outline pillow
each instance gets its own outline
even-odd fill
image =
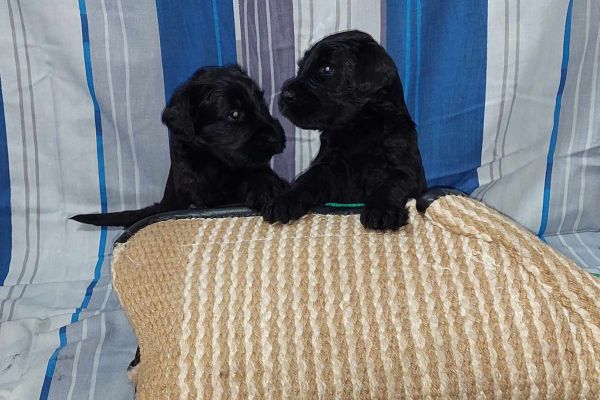
[[[600,283],[532,235],[475,200],[449,195],[434,202],[423,215],[416,210],[415,201],[409,203],[410,224],[399,231],[384,233],[364,230],[357,215],[310,215],[291,225],[268,225],[258,217],[167,220],[147,226],[116,247],[112,267],[114,286],[138,336],[141,354],[137,387],[138,399],[271,398],[400,398],[449,397],[474,398],[483,394],[495,397],[600,398]]]

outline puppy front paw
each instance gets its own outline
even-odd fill
[[[268,194],[269,198],[268,200],[274,199],[278,196],[282,195],[288,191],[289,191],[291,187],[290,183],[283,179],[278,177],[271,180],[267,186],[266,191]]]
[[[279,222],[284,224],[294,220],[297,220],[308,212],[310,208],[307,204],[303,203],[297,192],[290,191],[278,196],[273,199],[263,207],[262,212],[263,219],[268,222],[271,223]]]
[[[368,229],[381,230],[397,230],[408,223],[408,211],[404,208],[391,205],[385,205],[371,206],[367,204],[361,213],[360,220],[363,226]]]
[[[271,179],[255,185],[252,189],[250,189],[246,195],[245,203],[247,207],[256,210],[260,210],[272,199],[288,190],[290,186],[288,182],[278,177],[277,178]]]
[[[255,210],[261,210],[267,203],[271,198],[268,193],[262,191],[254,190],[247,193],[245,201],[245,205],[249,208]]]

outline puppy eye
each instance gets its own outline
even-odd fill
[[[236,121],[242,118],[242,112],[241,112],[237,110],[232,110],[228,115],[228,119],[234,121]]]
[[[330,76],[331,75],[334,73],[335,69],[332,65],[327,64],[323,66],[322,66],[320,70],[320,72],[321,74]]]

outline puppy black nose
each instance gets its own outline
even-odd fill
[[[288,89],[286,90],[284,90],[281,95],[284,100],[288,101],[292,100],[296,97],[296,93],[295,92]]]
[[[268,146],[272,147],[276,147],[280,146],[281,142],[282,141],[278,138],[273,136],[269,136],[265,138],[265,144]]]

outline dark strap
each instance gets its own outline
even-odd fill
[[[422,194],[417,200],[416,205],[418,212],[425,212],[428,207],[435,201],[440,198],[447,195],[466,196],[466,194],[458,190],[452,188],[446,187],[434,187]]]
[[[136,233],[143,228],[151,224],[168,220],[186,219],[195,218],[219,218],[242,217],[258,216],[260,213],[239,204],[209,209],[191,209],[161,213],[151,216],[139,221],[125,230],[116,240],[115,243],[124,243]],[[419,212],[425,212],[426,208],[440,197],[447,195],[457,195],[466,196],[463,192],[451,188],[441,187],[433,187],[423,194],[417,200],[417,208]],[[310,212],[318,214],[333,214],[342,215],[359,214],[363,207],[358,204],[327,203],[326,205],[313,208]]]

